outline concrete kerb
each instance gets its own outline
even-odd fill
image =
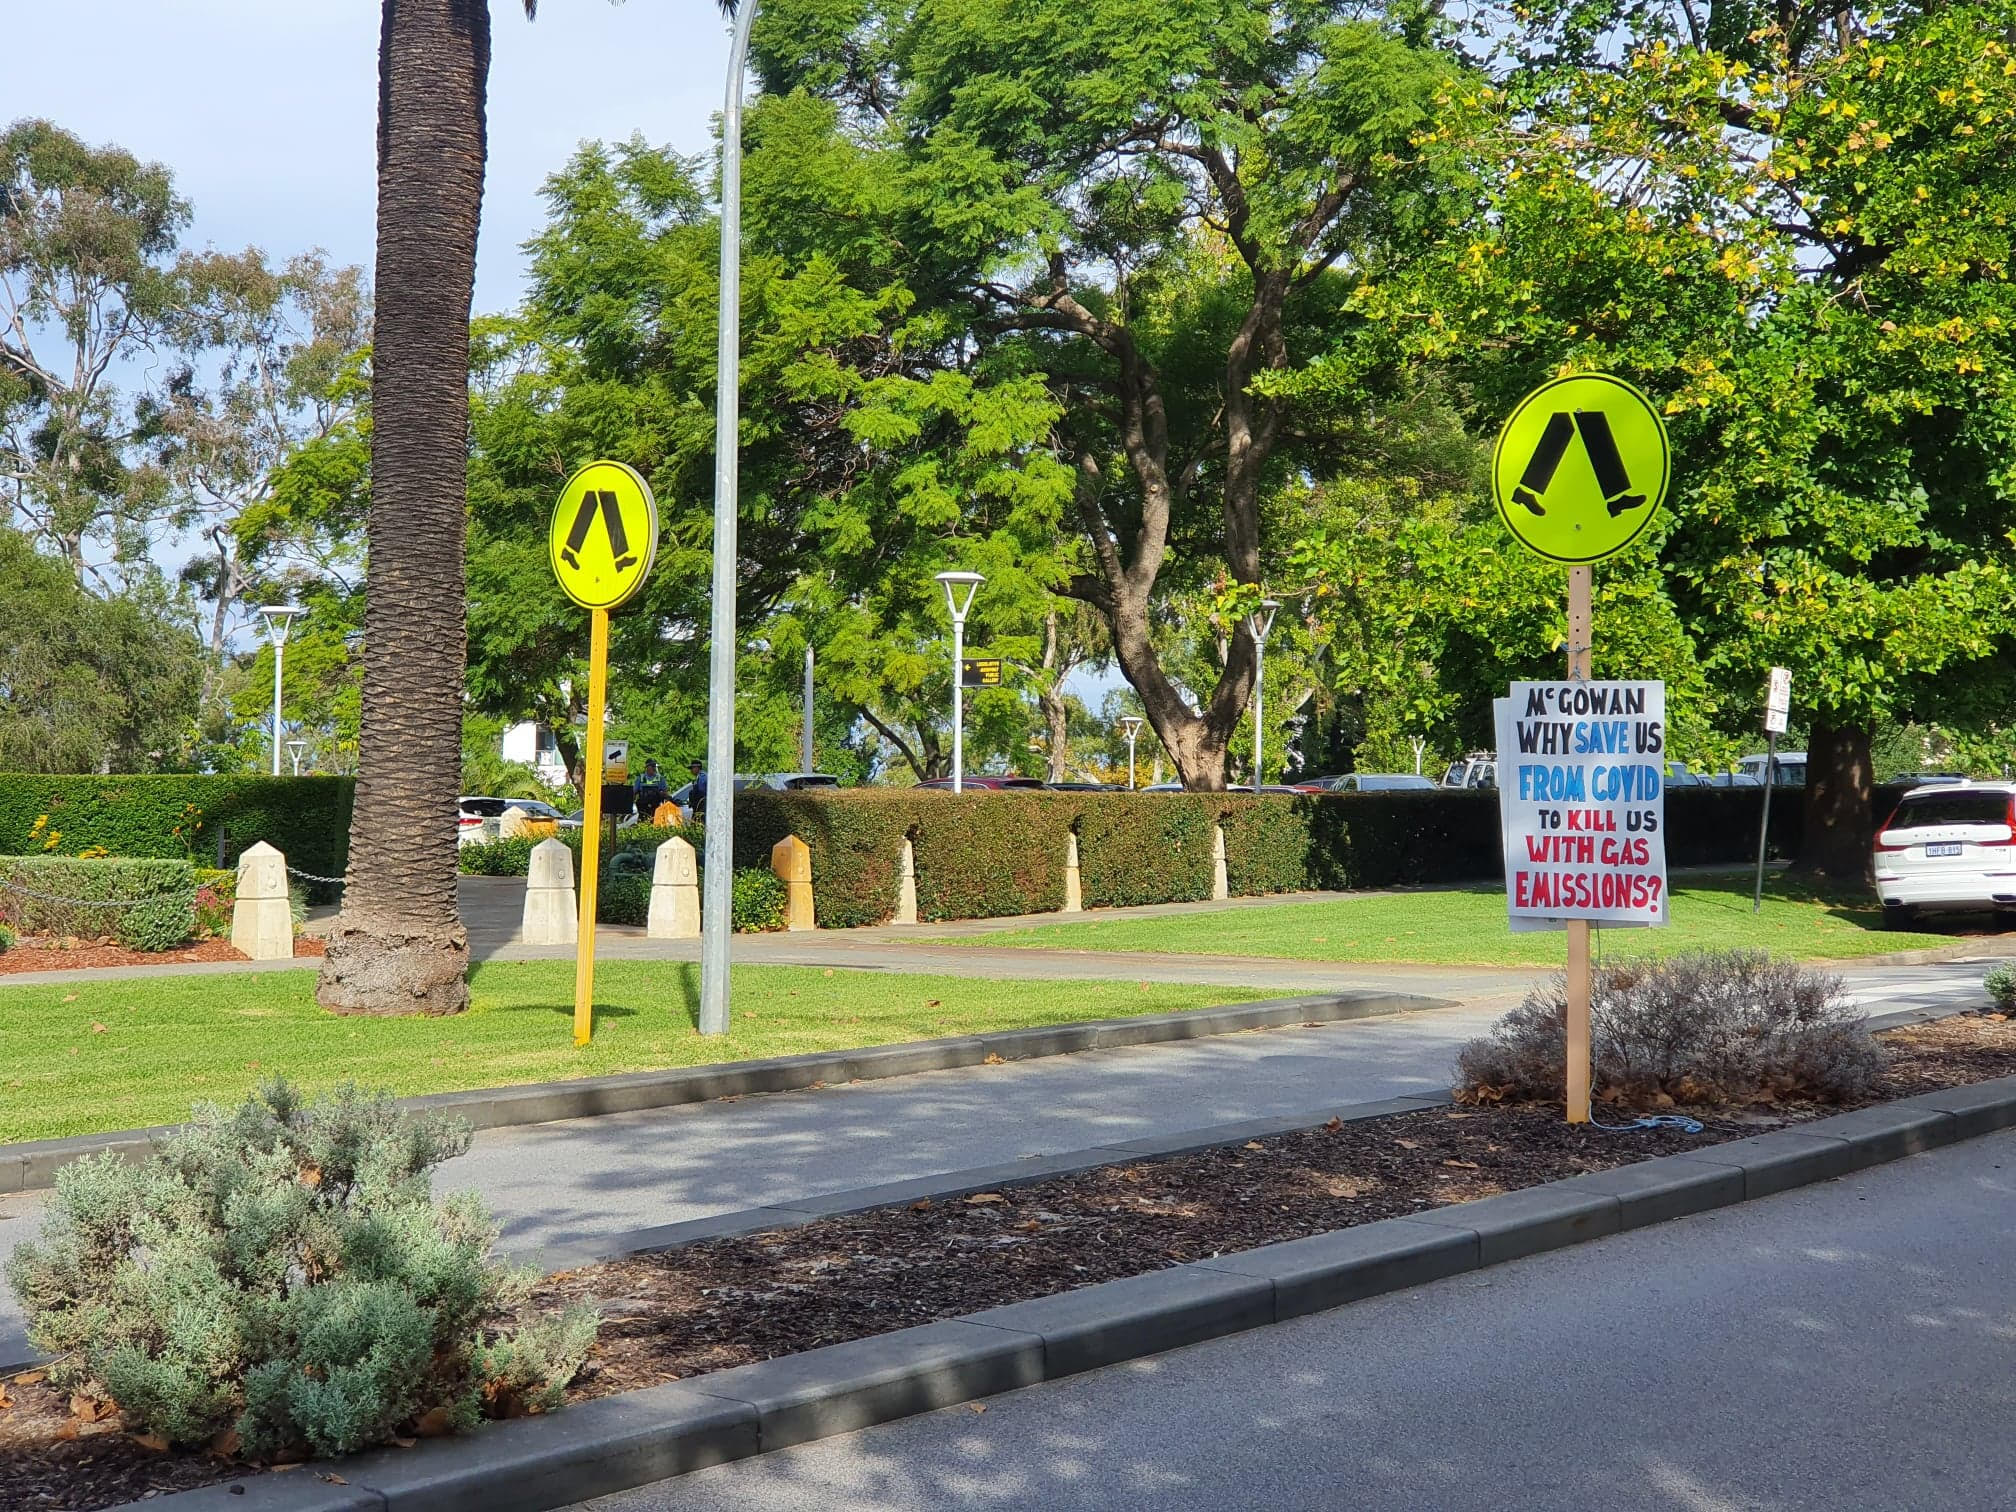
[[[1188,1039],[1309,1023],[1320,1024],[1458,1006],[1448,1000],[1400,993],[1356,992],[1310,995],[1156,1014],[784,1057],[554,1082],[423,1095],[399,1100],[409,1112],[449,1112],[479,1130],[646,1110],[739,1096],[802,1090],[847,1081],[879,1079],[986,1064],[991,1056],[1007,1061]],[[0,1146],[0,1194],[49,1187],[59,1167],[84,1155],[109,1151],[131,1161],[141,1159],[175,1126],[158,1127]]]
[[[1732,1204],[2016,1124],[2016,1077],[1912,1097],[1807,1125],[1792,1146],[1779,1134],[1730,1143],[1590,1176],[1185,1265],[606,1399],[546,1417],[495,1424],[469,1437],[341,1462],[345,1486],[256,1478],[130,1505],[184,1512],[353,1512],[365,1508],[535,1512],[748,1455],[1147,1355],[1610,1234],[1660,1218]]]

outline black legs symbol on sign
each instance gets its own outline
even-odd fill
[[[577,554],[585,539],[599,508],[609,539],[615,568],[620,571],[634,564],[637,559],[630,552],[616,494],[607,490],[585,490],[579,507],[560,555],[569,566],[578,570],[580,566]]]
[[[1606,502],[1606,508],[1613,518],[1647,503],[1645,495],[1634,492],[1611,431],[1607,415],[1600,411],[1553,412],[1512,496],[1514,501],[1538,517],[1546,514],[1539,497],[1546,492],[1571,439],[1579,433]]]

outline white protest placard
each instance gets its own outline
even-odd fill
[[[1664,925],[1669,917],[1664,841],[1665,695],[1663,681],[1562,681],[1513,683],[1509,699],[1494,701],[1498,725],[1498,780],[1508,911],[1514,930],[1545,928],[1553,921],[1580,919],[1603,924]]]

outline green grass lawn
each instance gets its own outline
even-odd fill
[[[472,1008],[455,1018],[371,1019],[328,1015],[313,1001],[313,971],[177,977],[0,988],[0,1143],[176,1122],[199,1100],[234,1102],[265,1076],[280,1073],[311,1089],[346,1080],[411,1094],[721,1062],[1190,1008],[1267,997],[1263,989],[1111,982],[1028,982],[754,966],[733,969],[733,1030],[705,1040],[695,1032],[699,969],[691,964],[610,960],[597,965],[597,1024],[593,1044],[579,1051],[571,1044],[572,961],[479,964],[471,975]]]
[[[1033,948],[1279,957],[1301,960],[1464,965],[1557,965],[1565,962],[1565,932],[1514,934],[1509,929],[1502,887],[1464,890],[1388,893],[1324,902],[1173,916],[1113,919],[966,936],[945,943]],[[1762,948],[1801,959],[1845,958],[1955,943],[1954,936],[1885,931],[1878,906],[1865,898],[1845,899],[1818,893],[1782,876],[1768,879],[1761,913],[1753,915],[1750,879],[1696,878],[1682,882],[1671,891],[1671,925],[1662,929],[1607,929],[1598,936],[1599,955],[1664,954],[1699,948]]]

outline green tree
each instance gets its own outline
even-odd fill
[[[1411,166],[1410,136],[1426,124],[1444,67],[1417,27],[1345,13],[1318,0],[1223,0],[1172,9],[1131,0],[983,0],[779,0],[756,31],[757,67],[772,98],[757,115],[797,148],[772,160],[773,202],[793,217],[774,239],[890,268],[917,302],[901,356],[906,369],[960,382],[1040,379],[1058,414],[1042,443],[1069,469],[1075,570],[1062,587],[1105,617],[1115,657],[1189,786],[1223,787],[1226,752],[1252,691],[1253,641],[1235,627],[1220,669],[1190,697],[1163,664],[1154,629],[1162,596],[1223,578],[1257,592],[1270,564],[1262,511],[1271,488],[1322,448],[1321,420],[1300,414],[1271,382],[1326,349],[1352,285],[1410,235],[1423,185]]]
[[[182,764],[201,667],[199,643],[177,620],[167,595],[143,583],[120,595],[102,599],[80,586],[66,561],[41,551],[20,531],[0,526],[0,666],[0,770],[43,772],[127,772],[172,769]]]
[[[1796,700],[1810,717],[1806,863],[1846,878],[1867,866],[1871,729],[1897,719],[1982,730],[2016,693],[2016,542],[2010,534],[2016,406],[2016,296],[2009,278],[2011,205],[2016,196],[2016,10],[2003,0],[1860,14],[1827,4],[1788,4],[1766,12],[1741,0],[1545,4],[1488,18],[1484,33],[1510,40],[1497,65],[1502,88],[1475,78],[1454,86],[1423,149],[1475,185],[1478,212],[1449,220],[1436,254],[1364,296],[1363,307],[1403,328],[1420,356],[1456,366],[1472,386],[1481,430],[1539,377],[1597,368],[1634,378],[1665,406],[1676,439],[1677,483],[1669,516],[1612,575],[1656,567],[1732,730],[1752,720],[1769,666],[1792,667]]]
[[[117,147],[94,148],[47,120],[22,120],[0,132],[0,496],[11,523],[66,559],[79,580],[111,581],[107,566],[144,562],[164,480],[134,449],[144,430],[143,417],[114,381],[122,366],[161,343],[185,292],[172,256],[190,213],[165,166],[144,163]]]

